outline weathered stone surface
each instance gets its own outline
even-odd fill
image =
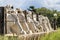
[[[9,8],[11,9],[6,8],[7,20],[7,33],[11,33],[22,34],[27,34],[34,33],[43,32],[47,32],[52,31],[52,29],[48,18],[44,16],[40,15],[38,15],[38,17],[39,21],[36,20],[36,14],[33,14],[33,20],[32,17],[32,12],[28,11],[25,12],[27,12],[26,16],[23,12],[23,10],[17,9],[13,9]],[[24,18],[27,17],[26,19]],[[27,18],[27,22],[26,20]],[[8,13],[8,11],[9,11],[9,12]],[[12,13],[12,11],[13,11],[13,12]],[[19,12],[18,13],[18,11],[19,11]]]

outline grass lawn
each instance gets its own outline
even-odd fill
[[[46,35],[41,37],[40,40],[60,40],[60,29],[59,29],[55,32],[54,32],[47,34]]]

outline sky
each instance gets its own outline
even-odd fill
[[[28,6],[35,6],[37,8],[45,7],[51,9],[55,9],[60,11],[60,0],[0,0],[0,6],[4,6],[9,5],[9,4],[14,6],[14,8],[20,8],[25,10],[26,9],[30,7]]]

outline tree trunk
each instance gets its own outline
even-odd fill
[[[54,17],[54,30],[58,29],[57,28],[57,24],[56,26],[57,21]]]

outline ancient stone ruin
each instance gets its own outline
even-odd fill
[[[4,32],[6,34],[13,34],[13,33],[17,35],[21,35],[30,34],[44,32],[49,32],[53,30],[51,27],[51,25],[49,21],[48,17],[42,15],[38,15],[38,19],[39,21],[36,20],[37,16],[36,18],[36,14],[33,14],[33,20],[32,17],[32,12],[27,10],[24,11],[24,10],[18,8],[14,9],[13,6],[8,5],[4,7],[4,13],[5,17],[4,15],[5,21],[4,20],[5,24],[3,25],[5,25]]]
[[[7,26],[6,24],[7,34],[11,34],[14,33],[18,35],[28,34],[37,33],[44,32],[48,32],[53,30],[51,27],[51,25],[49,21],[48,17],[46,17],[42,15],[38,15],[38,19],[39,21],[36,20],[36,14],[33,14],[33,20],[32,17],[32,12],[27,10],[24,11],[24,10],[18,8],[14,9],[13,8],[13,7],[9,5],[5,7],[6,21]]]

